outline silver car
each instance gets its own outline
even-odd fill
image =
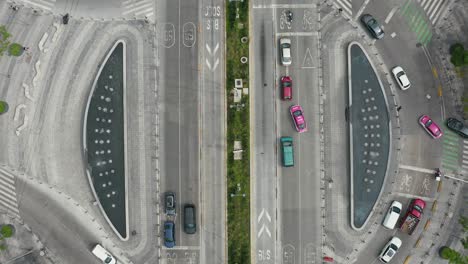
[[[281,38],[280,41],[281,62],[282,65],[287,66],[291,65],[292,64],[291,51],[291,40],[288,38]]]
[[[165,195],[165,213],[168,215],[175,215],[176,213],[176,196],[174,192],[166,192]]]

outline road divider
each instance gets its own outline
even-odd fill
[[[436,211],[437,207],[437,200],[435,200],[432,206],[431,211],[434,213]]]
[[[425,224],[424,229],[425,231],[429,228],[431,223],[431,219],[428,219]]]

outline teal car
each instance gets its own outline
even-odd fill
[[[294,155],[293,142],[293,138],[291,137],[282,137],[280,138],[281,146],[282,158],[282,162],[284,167],[293,167],[294,165]]]

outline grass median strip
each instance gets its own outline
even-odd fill
[[[249,58],[249,46],[248,41],[240,41],[244,37],[249,37],[248,5],[248,1],[232,1],[226,0],[226,65],[227,113],[227,213],[228,259],[228,263],[250,264],[250,184],[249,107],[249,95],[242,90],[249,84],[249,64],[240,62],[242,57]],[[242,79],[243,86],[238,90],[234,90],[236,79]],[[239,102],[235,102],[234,91],[240,92],[242,97]],[[241,159],[234,161],[234,151],[241,155]],[[241,149],[239,151],[239,146],[234,146],[235,141],[240,142]]]

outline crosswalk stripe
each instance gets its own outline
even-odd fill
[[[418,35],[418,41],[422,43],[423,43],[423,41],[425,37],[430,31],[430,30],[427,25],[428,24],[424,24],[424,30],[421,31]]]
[[[0,186],[1,191],[2,189],[2,194],[8,195],[6,194],[8,193],[10,197],[16,201],[16,194],[13,188],[13,190],[10,188],[5,187],[7,186],[1,185]]]
[[[144,3],[144,4],[131,9],[127,9],[126,11],[122,12],[123,15],[127,15],[131,13],[137,12],[138,10],[146,8],[151,6],[153,4],[149,3]]]
[[[432,32],[430,30],[429,33],[426,37],[426,39],[425,37],[422,42],[425,46],[428,42],[429,43],[430,40],[432,36]]]
[[[424,10],[426,10],[428,6],[429,6],[432,1],[433,0],[430,0],[428,1],[423,5],[422,6]]]
[[[454,152],[444,152],[443,155],[446,156],[446,155],[451,156],[457,159],[458,159],[459,156],[458,153]]]
[[[14,179],[12,178],[6,177],[2,177],[3,174],[0,173],[0,182],[3,182],[4,184],[8,184],[12,186],[14,186]]]
[[[453,146],[446,144],[443,145],[443,150],[448,152],[452,152],[452,153],[454,152],[458,154],[459,153],[458,148],[456,148]]]
[[[422,26],[425,22],[424,18],[421,14],[419,17],[419,19],[416,25],[414,30],[416,33],[417,34]]]
[[[437,2],[438,1],[432,1],[432,3],[428,9],[427,10],[428,15],[430,13]]]
[[[46,10],[51,11],[54,5],[54,4],[47,2],[38,0],[31,1],[29,0],[21,0],[24,2],[29,4]],[[38,2],[40,1],[40,3]]]
[[[19,213],[19,211],[17,207],[17,204],[9,200],[4,198],[5,197],[0,196],[0,204],[9,209],[17,213]]]
[[[444,145],[457,146],[458,149],[459,143],[458,141],[452,141],[448,140],[443,142]]]
[[[466,169],[468,169],[468,165],[462,164],[462,167]]]
[[[333,3],[336,3],[336,6],[343,9],[345,12],[351,15],[352,13],[352,4],[350,3],[346,0],[337,0]]]
[[[442,159],[443,164],[445,162],[450,164],[454,164],[458,166],[458,159],[454,159],[450,157],[446,156],[443,156]]]
[[[429,15],[429,19],[432,20],[433,16],[439,11],[441,10],[439,9],[440,5],[445,1],[442,0],[443,1],[438,1],[437,5],[436,5],[432,11],[428,13]]]
[[[404,6],[401,12],[403,13],[401,14],[404,14],[408,8],[410,4],[410,0],[407,0],[407,1]]]
[[[147,14],[153,10],[153,8],[151,7],[149,8],[148,8],[142,11],[134,13],[136,14],[134,15],[140,16],[138,15]]]
[[[449,164],[442,164],[442,166],[444,169],[448,169],[457,170],[458,168],[458,166]]]

